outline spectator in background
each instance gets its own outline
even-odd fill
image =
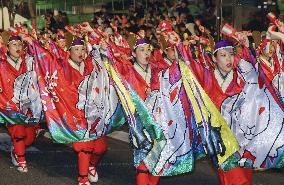
[[[187,14],[189,16],[191,15],[189,14],[181,13],[179,17],[179,18],[178,22],[181,23],[186,23]]]
[[[186,28],[185,24],[183,23],[181,23],[177,25],[177,28],[178,32],[177,32],[181,38],[183,38],[183,34],[187,31]]]
[[[195,35],[195,28],[194,17],[190,15],[188,15],[187,18],[186,24],[185,25],[187,29],[190,33],[190,35]]]
[[[261,12],[258,12],[251,14],[250,17],[248,24],[245,26],[245,30],[258,31],[266,31],[267,29],[267,27],[265,23],[264,25],[264,21],[262,17],[262,13]]]
[[[206,8],[210,8],[214,6],[213,1],[211,0],[203,0],[204,2],[204,4]]]
[[[125,14],[124,13],[121,17],[118,15],[116,15],[116,17],[118,20],[122,28],[126,27],[126,26],[128,22],[127,18]]]
[[[100,12],[96,12],[95,14],[94,12],[94,16],[93,23],[95,24],[102,25],[103,21],[102,17],[102,13]]]
[[[178,15],[177,10],[177,3],[175,2],[169,2],[169,7],[171,8],[168,9],[170,16],[171,17],[176,15],[177,13]]]
[[[64,12],[62,14],[62,20],[64,24],[65,25],[69,25],[69,21],[67,15],[67,14],[68,13]]]
[[[52,12],[47,12],[45,16],[46,22],[46,27],[47,29],[53,31],[51,32],[56,32],[58,27],[57,23],[54,17]]]
[[[64,28],[67,24],[66,20],[67,16],[64,20],[63,13],[62,11],[59,11],[57,16],[56,17],[55,16],[56,20],[58,26],[57,29],[64,29]]]
[[[213,33],[215,32],[213,31],[217,29],[215,29],[216,25],[216,21],[217,19],[215,13],[214,15],[215,9],[215,7],[212,7],[208,9],[209,10],[205,12],[204,20],[206,28],[208,28],[212,34]]]
[[[177,10],[179,13],[180,14],[186,14],[186,15],[190,13],[188,8],[187,5],[188,5],[186,1],[182,1],[180,7],[177,8]]]

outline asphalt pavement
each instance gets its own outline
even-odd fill
[[[77,169],[77,162],[76,155],[70,146],[66,145],[53,143],[48,137],[40,136],[32,147],[28,148],[26,156],[29,172],[24,174],[18,172],[11,162],[10,157],[10,148],[11,144],[10,139],[7,133],[5,133],[5,129],[0,129],[0,185],[76,185]],[[108,150],[97,168],[99,176],[99,182],[95,185],[135,185],[135,170],[132,161],[132,154],[130,146],[127,142],[111,138],[108,138]],[[216,172],[212,167],[208,159],[203,159],[196,162],[194,172],[173,177],[162,177],[158,185],[217,185],[219,184]],[[284,169],[278,170],[271,170],[263,172],[254,172],[253,179],[253,185],[284,185]]]

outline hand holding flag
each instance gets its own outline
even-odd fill
[[[283,33],[284,33],[284,23],[283,23],[278,19],[277,18],[272,12],[271,12],[267,14],[267,18],[268,18],[270,22],[277,26],[278,30]]]
[[[93,29],[88,22],[84,22],[82,23],[79,25],[78,25],[80,29],[83,33],[93,32]]]
[[[69,32],[74,36],[79,37],[81,37],[81,30],[79,26],[73,26],[67,25],[69,26],[65,26],[65,29]]]
[[[222,34],[230,38],[233,38],[241,44],[246,47],[249,47],[248,35],[249,37],[251,34],[250,32],[246,31],[238,31],[230,25],[227,22],[223,27],[221,31]]]
[[[269,37],[271,38],[269,39],[280,40],[283,42],[284,42],[284,33],[282,32],[276,32],[275,29],[275,25],[273,25],[269,27],[267,32]]]

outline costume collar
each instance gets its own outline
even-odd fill
[[[142,77],[146,82],[149,86],[150,82],[151,76],[151,71],[150,64],[148,64],[148,66],[146,70],[144,70],[136,61],[133,66],[134,66],[134,68]]]
[[[228,73],[225,78],[223,77],[225,76],[221,75],[218,69],[215,69],[214,72],[215,77],[217,81],[223,92],[226,92],[226,90],[230,84],[233,79],[233,70]]]
[[[8,55],[7,58],[7,62],[18,71],[20,68],[22,61],[21,57],[17,60],[16,61],[14,60]]]
[[[69,58],[68,61],[72,68],[74,68],[76,70],[82,75],[84,74],[84,70],[85,66],[84,62],[81,62],[79,66],[76,62],[75,62]]]

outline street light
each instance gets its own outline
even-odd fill
[[[216,23],[217,35],[217,39],[220,40],[220,31],[222,23],[222,7],[223,3],[222,5],[222,0],[218,0],[217,3],[217,7],[216,5],[217,9],[217,19]]]
[[[114,11],[114,1],[112,0],[112,11]]]

